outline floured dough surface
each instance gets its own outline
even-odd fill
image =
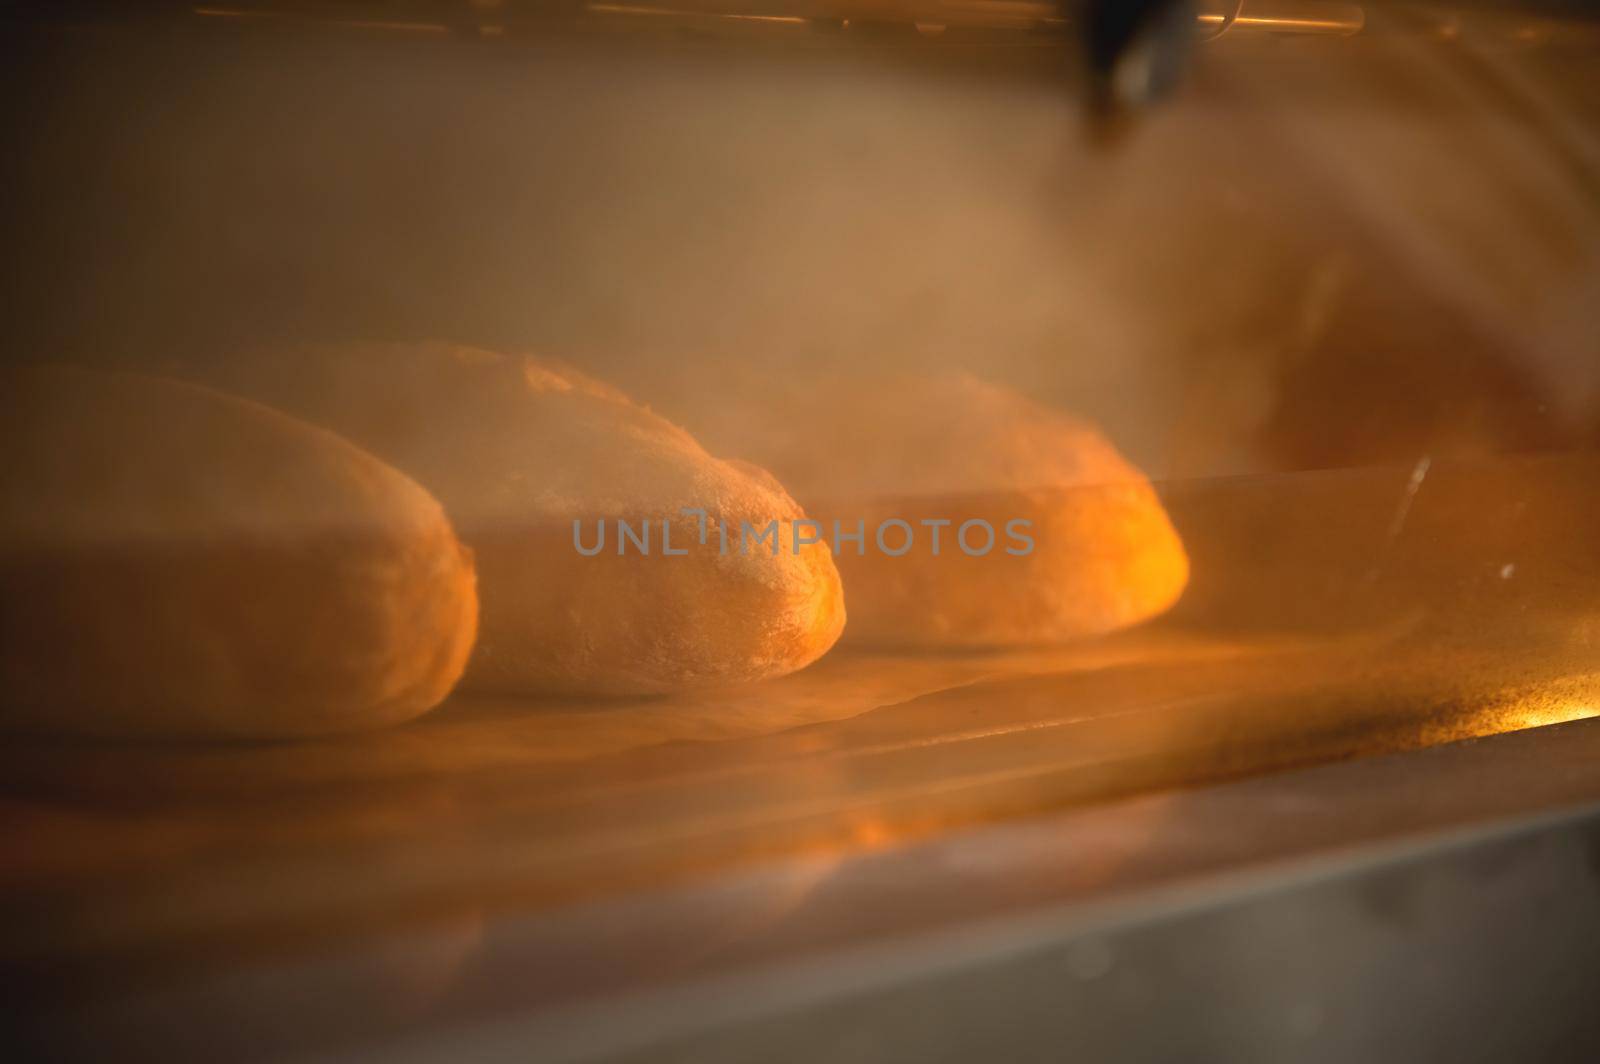
[[[830,533],[836,520],[846,532],[865,524],[866,544],[841,543],[837,560],[849,598],[852,637],[887,643],[977,646],[1059,641],[1116,630],[1159,614],[1175,602],[1188,580],[1186,551],[1147,479],[1094,427],[1010,390],[960,373],[837,377],[745,406],[731,404],[707,415],[708,433],[719,444],[771,467]],[[874,531],[892,519],[908,523],[916,533],[911,550],[893,557],[876,548]],[[963,523],[984,522],[994,531],[994,547],[976,557],[961,550],[956,538]],[[1025,545],[1005,532],[1012,521],[1023,521],[1033,545],[1024,555]],[[980,525],[972,527],[969,544],[979,552],[987,541]],[[931,523],[944,522],[936,555]],[[896,530],[886,540],[897,550],[905,533]]]
[[[778,676],[811,663],[835,642],[845,622],[838,574],[826,545],[803,545],[799,551],[738,550],[739,528],[777,522],[781,543],[792,544],[792,523],[804,515],[791,497],[765,471],[711,457],[688,433],[610,388],[558,363],[440,343],[356,345],[279,353],[234,363],[228,384],[346,435],[414,476],[438,497],[478,559],[482,600],[481,638],[465,682],[477,691],[608,694],[657,693]],[[617,519],[636,529],[650,521],[651,552],[618,551]],[[587,557],[575,547],[574,521],[589,547],[604,522],[607,537],[599,553]],[[662,521],[671,522],[672,547],[689,553],[669,556],[662,552]],[[681,513],[687,508],[706,511],[707,538],[701,543],[699,518]],[[729,551],[722,551],[720,529],[729,532]]]
[[[307,735],[362,729],[410,719],[443,700],[465,667],[477,624],[473,566],[437,502],[417,484],[345,440],[268,408],[190,384],[141,375],[43,367],[6,371],[0,439],[0,718],[8,727],[88,734]]]

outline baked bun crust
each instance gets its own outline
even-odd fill
[[[0,720],[10,727],[105,735],[297,736],[365,729],[414,718],[444,699],[465,668],[477,625],[474,567],[437,502],[416,483],[345,440],[271,409],[195,385],[136,374],[39,367],[6,371],[0,440]]]
[[[759,404],[727,408],[707,418],[717,444],[750,456],[772,468],[832,536],[834,520],[851,533],[864,521],[866,543],[842,542],[836,559],[850,600],[852,640],[973,647],[1068,640],[1123,628],[1161,613],[1177,601],[1189,577],[1186,552],[1151,485],[1092,425],[964,373],[848,377],[818,381]],[[885,554],[874,540],[876,529],[891,519],[907,522],[915,533],[911,548],[901,556]],[[977,556],[963,552],[957,538],[963,523],[981,521],[994,531],[991,548]],[[973,525],[966,540],[975,552],[989,543],[982,525]],[[899,550],[906,534],[894,528],[884,534],[891,550]],[[1007,532],[1012,521],[1022,521],[1032,547]],[[922,522],[942,522],[938,554],[934,554],[933,527]]]
[[[477,558],[482,606],[480,640],[463,684],[475,690],[511,693],[644,694],[763,679],[794,671],[817,659],[838,639],[845,617],[839,578],[826,543],[793,547],[793,523],[805,515],[777,481],[760,469],[711,457],[688,433],[613,389],[558,363],[441,343],[355,345],[285,353],[235,364],[230,384],[347,436],[415,477],[438,497]],[[783,549],[739,551],[742,523],[762,528],[776,520]],[[617,520],[637,531],[650,522],[648,555],[631,542],[618,554]],[[600,524],[605,525],[604,547],[590,557],[576,549],[574,521],[583,545],[594,547]],[[671,548],[687,554],[663,554],[663,522],[670,524]],[[706,543],[701,542],[701,520],[684,509],[705,510]]]

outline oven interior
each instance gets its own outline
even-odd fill
[[[649,694],[457,693],[408,724],[303,738],[82,738],[25,728],[2,743],[7,990],[22,1044],[43,1056],[94,1056],[113,1046],[166,1058],[364,1054],[570,1059],[953,1059],[995,1044],[1031,1060],[1074,1031],[1111,1059],[1162,1058],[1106,973],[1143,972],[1149,986],[1329,1037],[1294,1048],[1244,1021],[1207,1024],[1156,991],[1139,1001],[1223,1060],[1355,1046],[1398,1060],[1450,1024],[1419,1004],[1422,1042],[1340,1042],[1386,995],[1349,991],[1384,954],[1341,920],[1390,920],[1421,936],[1410,992],[1517,957],[1543,997],[1506,1005],[1503,1049],[1558,1031],[1592,1037],[1566,987],[1598,975],[1545,916],[1593,939],[1591,831],[1568,824],[1600,796],[1592,755],[1600,704],[1600,139],[1600,24],[1584,4],[1256,3],[1174,6],[1121,67],[1082,46],[1095,6],[1006,3],[236,3],[24,6],[9,17],[7,358],[209,381],[267,350],[429,340],[556,359],[626,394],[728,458],[799,444],[820,494],[864,492],[873,515],[987,512],[954,480],[923,489],[864,477],[878,457],[794,399],[944,424],[886,381],[966,380],[1093,424],[1150,483],[1187,557],[1183,593],[1156,617],[1087,638],[953,645],[843,638],[816,662],[775,679]],[[1261,953],[1327,956],[1323,999],[1279,1000]],[[977,560],[957,570],[980,621],[1018,609]],[[1316,878],[1372,855],[1411,862],[1372,881]],[[1061,1014],[1027,996],[1044,963],[1067,974]],[[1517,869],[1476,894],[1458,886],[1498,859]],[[1013,962],[1016,943],[1059,943],[1062,955]],[[1504,940],[1457,939],[1481,923],[1506,928]],[[1212,984],[1182,965],[1217,958]]]

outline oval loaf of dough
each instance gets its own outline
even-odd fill
[[[794,545],[793,522],[805,515],[778,483],[761,469],[712,457],[686,432],[611,388],[557,363],[441,343],[355,345],[280,353],[230,364],[228,385],[334,429],[415,477],[438,497],[477,558],[482,609],[480,640],[463,684],[479,691],[643,694],[762,679],[791,672],[819,658],[839,637],[845,617],[839,578],[826,543]],[[743,524],[759,532],[776,521],[781,549],[742,549]],[[637,541],[620,542],[618,519],[640,536],[648,521],[648,554]],[[661,537],[669,524],[671,555]],[[705,510],[704,522],[684,509]]]
[[[0,719],[7,727],[87,734],[179,734],[229,736],[295,736],[363,729],[414,718],[442,700],[460,676],[474,640],[477,612],[473,565],[437,502],[416,483],[343,439],[271,409],[198,386],[139,374],[39,367],[5,371],[0,445]]]
[[[716,444],[773,468],[833,539],[833,522],[852,535],[861,525],[865,542],[840,540],[837,560],[851,608],[850,637],[878,642],[972,647],[1061,641],[1115,630],[1155,616],[1175,603],[1189,579],[1186,551],[1148,480],[1094,427],[1012,391],[959,372],[826,378],[752,405],[723,403],[705,419]],[[901,555],[886,554],[874,540],[879,527],[896,520],[910,526],[911,548]],[[907,539],[905,528],[889,524],[884,541],[890,552],[899,552]],[[964,551],[957,537],[970,521],[965,541],[974,553]]]

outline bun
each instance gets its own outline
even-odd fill
[[[719,443],[770,466],[824,527],[836,555],[851,609],[850,638],[876,642],[968,646],[1062,641],[1123,628],[1161,613],[1177,601],[1188,579],[1188,560],[1181,542],[1146,477],[1124,459],[1096,428],[1009,390],[960,373],[841,377],[790,390],[766,403],[708,413]],[[847,534],[864,531],[864,543],[835,538],[834,521]],[[881,527],[889,549],[890,554],[874,540]]]
[[[0,722],[15,728],[112,735],[294,736],[362,729],[414,718],[442,700],[461,674],[473,641],[477,617],[473,567],[438,503],[414,482],[339,437],[262,406],[193,385],[143,375],[54,368],[6,371],[0,455]]]
[[[793,523],[804,516],[795,501],[764,471],[711,457],[688,433],[616,391],[558,363],[439,343],[359,345],[285,353],[235,366],[239,388],[335,429],[414,476],[438,496],[477,558],[483,607],[480,641],[464,682],[475,690],[515,693],[642,694],[767,678],[791,672],[817,659],[837,640],[845,620],[839,578],[826,544],[793,546]],[[739,550],[742,524],[762,528],[775,521],[784,550]],[[648,524],[649,554],[618,540],[619,519],[636,533]],[[604,525],[604,547],[592,556],[576,548],[593,547]],[[684,509],[705,511],[706,542],[701,543],[701,520]],[[665,529],[675,553],[662,553]]]

